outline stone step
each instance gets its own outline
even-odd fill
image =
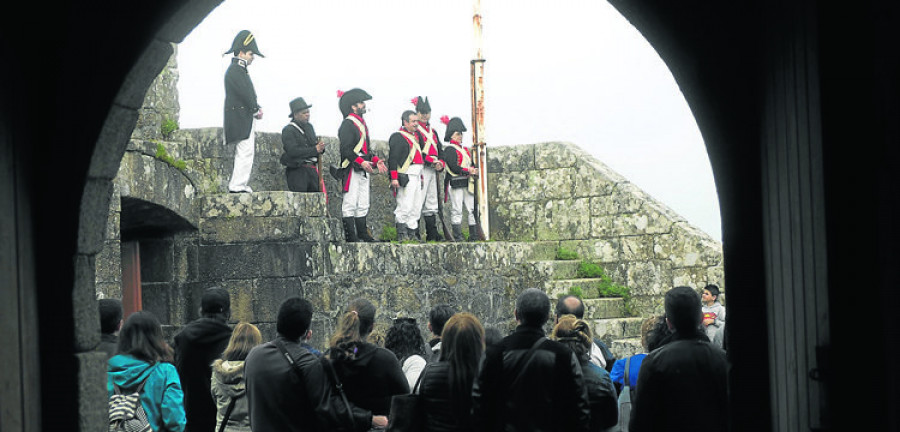
[[[550,260],[541,260],[539,261],[534,261],[534,265],[544,274],[548,274],[552,280],[575,279],[578,267],[581,261]]]
[[[621,298],[598,298],[594,299],[585,299],[583,300],[585,308],[585,319],[599,319],[624,318],[624,300]]]
[[[545,291],[552,299],[556,299],[561,294],[567,294],[572,287],[580,287],[582,290],[582,298],[589,299],[598,298],[597,285],[603,281],[599,278],[581,278],[579,279],[552,279],[545,281]]]
[[[629,338],[613,340],[608,346],[610,350],[617,359],[621,359],[630,356],[643,352],[643,348],[639,337],[635,338]]]
[[[532,247],[529,257],[529,259],[535,261],[552,260],[556,260],[556,253],[559,246],[559,241],[536,241],[534,242],[528,242]]]
[[[606,340],[614,340],[628,338],[640,337],[640,331],[644,318],[640,317],[633,317],[631,318],[613,318],[597,319],[593,320],[593,326],[594,336]],[[589,318],[587,310],[585,318]]]

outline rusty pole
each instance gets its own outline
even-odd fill
[[[473,21],[475,36],[475,57],[471,62],[472,112],[473,140],[473,147],[475,151],[475,160],[479,171],[476,183],[476,192],[479,223],[486,239],[490,239],[487,185],[487,163],[485,139],[484,106],[484,60],[482,52],[482,19],[480,5],[480,0],[475,0]]]

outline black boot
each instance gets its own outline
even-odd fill
[[[453,241],[457,242],[461,242],[465,240],[461,231],[461,226],[460,224],[456,224],[451,226],[453,238]]]
[[[469,225],[469,237],[468,241],[471,242],[479,241],[477,229],[477,225]]]
[[[358,242],[355,223],[353,217],[343,217],[342,220],[345,236],[345,241],[349,243],[350,242]]]
[[[427,215],[429,216],[424,216],[426,232],[426,241],[444,241],[438,230],[436,224],[436,215]]]
[[[367,227],[366,221],[366,217],[355,217],[355,223],[357,236],[360,241],[367,242],[378,242],[371,235]]]
[[[397,234],[397,241],[399,242],[403,242],[409,239],[409,234],[408,236],[407,228],[405,224],[397,223],[395,223]]]

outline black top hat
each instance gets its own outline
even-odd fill
[[[345,117],[350,114],[352,105],[372,99],[372,96],[362,89],[354,88],[342,93],[339,100],[339,109]]]
[[[288,118],[292,118],[294,113],[310,108],[313,105],[308,105],[302,97],[298,97],[293,100],[289,103],[290,109],[291,111]]]
[[[445,133],[444,142],[450,142],[453,132],[463,132],[468,131],[459,117],[454,117],[448,121]]]
[[[251,51],[255,54],[261,57],[265,57],[259,50],[254,35],[248,30],[241,30],[236,36],[233,41],[230,49],[223,54],[235,53],[243,51]]]
[[[431,109],[430,104],[426,96],[424,99],[420,96],[413,99],[412,101],[416,108],[416,113],[430,113]]]

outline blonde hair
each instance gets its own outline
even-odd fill
[[[551,339],[556,340],[564,344],[574,351],[576,355],[580,357],[590,352],[591,346],[593,342],[592,332],[588,323],[582,319],[578,319],[574,315],[568,314],[560,317],[557,324],[551,332]]]
[[[262,335],[258,328],[253,324],[246,322],[240,322],[235,326],[228,344],[222,355],[222,359],[228,361],[235,361],[244,360],[252,348],[262,343]]]
[[[645,351],[649,350],[648,349],[648,334],[653,330],[656,325],[657,321],[659,317],[655,315],[652,315],[643,322],[641,326],[641,343]]]

